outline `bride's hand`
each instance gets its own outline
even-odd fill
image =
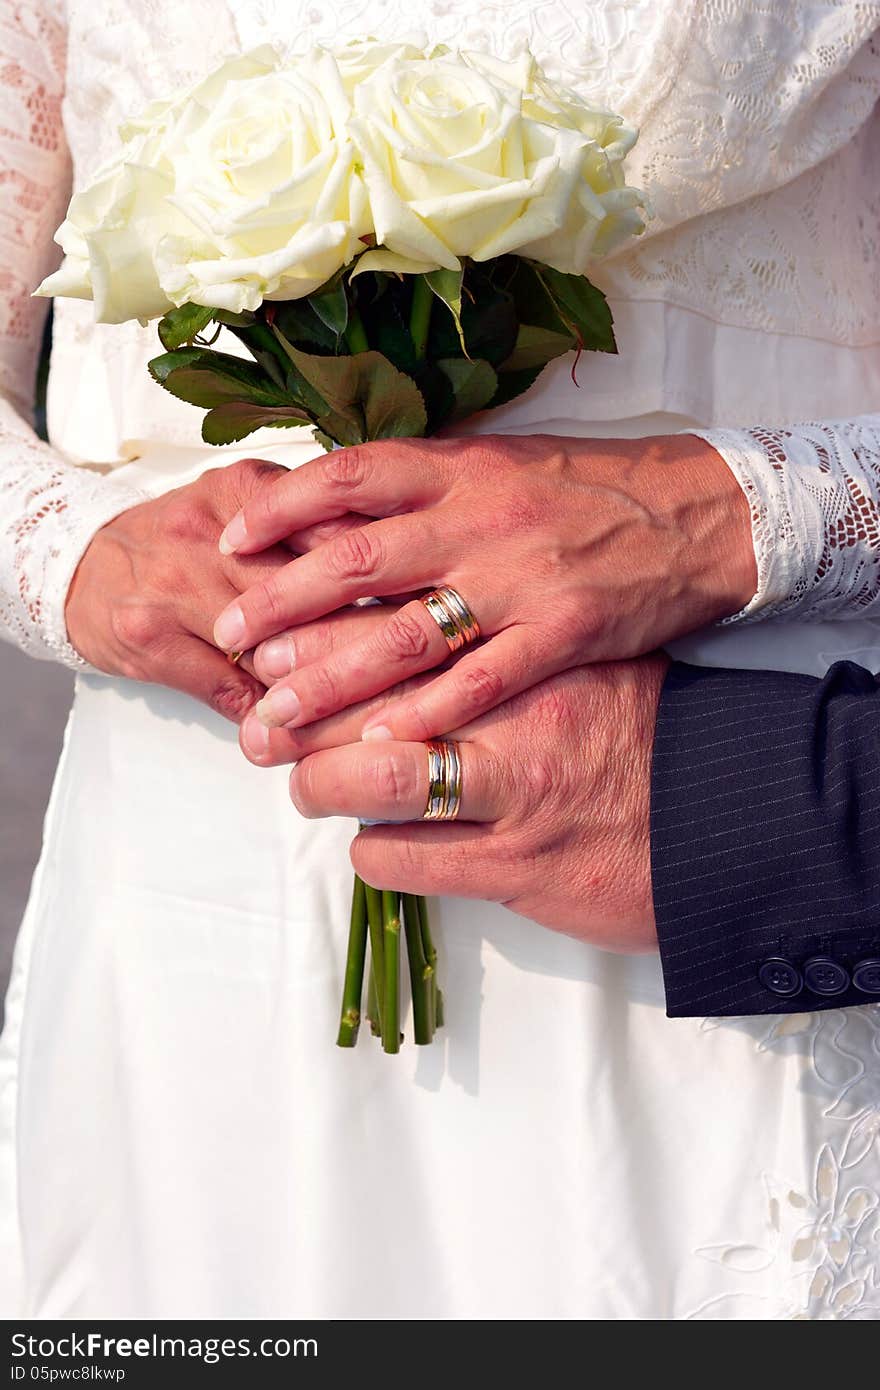
[[[405,741],[359,743],[359,712],[349,711],[326,723],[295,731],[262,729],[275,751],[255,761],[281,761],[285,753],[301,758],[290,775],[291,797],[301,813],[309,817],[346,816],[390,822],[364,830],[353,841],[351,856],[356,871],[371,885],[416,893],[447,894],[497,901],[537,922],[615,951],[644,951],[656,948],[650,872],[650,774],[657,706],[668,661],[660,655],[629,662],[602,663],[557,676],[455,732],[462,766],[462,804],[455,823],[421,822],[428,794],[428,761],[424,744]],[[243,742],[256,721],[252,715],[242,730]]]
[[[431,681],[383,710],[380,729],[406,741],[446,732],[560,671],[592,661],[635,655],[744,607],[758,586],[747,502],[733,475],[714,449],[696,436],[686,434],[628,441],[499,436],[385,441],[339,451],[307,463],[241,510],[226,527],[223,551],[251,556],[292,531],[354,511],[376,519],[338,536],[257,583],[226,608],[214,628],[218,646],[239,649],[273,638],[257,654],[257,668],[267,680],[282,677],[259,707],[267,726],[301,727],[447,661],[447,642],[421,602],[415,601],[350,626],[351,640],[290,675],[296,628],[366,596],[400,595],[448,584],[461,594],[478,619],[484,640]]]
[[[259,578],[265,579],[290,560],[290,548],[272,547],[256,559],[223,558],[216,543],[229,512],[276,486],[286,471],[270,464],[249,460],[208,471],[192,483],[127,510],[98,531],[82,557],[67,595],[66,618],[70,642],[82,657],[102,672],[165,685],[201,700],[237,723],[265,690],[254,677],[249,659],[243,663],[250,671],[234,665],[212,644],[211,627],[216,610]],[[303,549],[320,539],[320,531],[293,538]],[[334,530],[351,523],[342,517]]]

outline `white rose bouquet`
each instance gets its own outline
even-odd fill
[[[98,322],[156,319],[164,352],[148,363],[154,379],[173,395],[205,410],[201,434],[209,444],[233,444],[258,428],[310,425],[326,449],[392,436],[420,436],[511,399],[531,387],[548,361],[572,350],[616,351],[611,315],[603,296],[584,276],[590,262],[643,230],[643,196],[625,182],[623,161],[637,136],[620,119],[550,82],[529,54],[508,62],[480,54],[365,41],[290,62],[268,47],[231,59],[186,94],[154,104],[121,128],[121,151],[72,202],[56,237],[65,252],[63,264],[36,292],[92,299]],[[435,956],[424,900],[375,890],[356,879],[338,1043],[353,1046],[361,1019],[368,942],[371,956],[367,1017],[388,1053],[400,1049],[399,950],[402,923],[412,989],[414,1041],[427,1044],[443,1019]],[[224,330],[231,351],[213,346]]]

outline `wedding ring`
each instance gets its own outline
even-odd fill
[[[451,652],[455,652],[476,640],[480,635],[480,629],[476,618],[465,601],[453,588],[445,586],[434,590],[422,597],[421,601],[440,629]]]
[[[462,792],[462,767],[457,745],[447,741],[431,741],[426,744],[429,778],[427,805],[423,816],[424,820],[455,820],[459,814]]]

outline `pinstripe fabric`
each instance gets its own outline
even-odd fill
[[[805,988],[791,997],[779,997],[760,983],[757,970],[768,957],[783,956],[799,968],[811,955],[829,955],[849,970],[865,957],[880,957],[880,682],[858,665],[841,661],[821,680],[792,674],[697,668],[677,663],[670,668],[658,712],[652,779],[652,871],[655,908],[669,1017],[785,1013],[869,1003],[871,998],[852,987],[830,998]]]

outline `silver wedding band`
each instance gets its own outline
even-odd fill
[[[422,597],[421,601],[440,629],[451,652],[455,652],[475,641],[480,635],[480,628],[476,618],[466,602],[457,591],[450,587],[445,586],[434,590]]]
[[[426,744],[428,760],[428,797],[423,819],[449,821],[456,819],[460,811],[462,792],[462,766],[457,744],[447,741],[431,741]]]

